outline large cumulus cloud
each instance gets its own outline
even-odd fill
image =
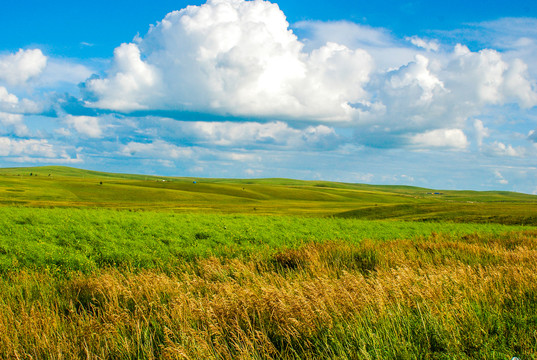
[[[464,130],[474,124],[467,124],[469,118],[480,115],[487,106],[501,106],[507,104],[516,104],[521,108],[530,108],[537,105],[537,95],[534,84],[528,75],[526,65],[521,59],[505,60],[499,52],[489,49],[473,52],[463,45],[456,46],[441,53],[417,54],[414,60],[397,68],[376,75],[366,88],[374,96],[375,102],[365,102],[361,120],[369,125],[362,135],[365,141],[378,141],[382,134],[399,134],[415,145],[416,136],[420,138],[449,133],[453,129]],[[469,144],[463,140],[459,132],[453,143],[455,148],[462,148],[461,144]],[[425,144],[430,142],[419,142]]]
[[[372,59],[365,50],[353,50],[340,44],[329,43],[309,53],[303,51],[303,45],[289,28],[285,16],[276,4],[264,1],[210,0],[206,5],[190,7],[170,13],[137,43],[124,44],[117,48],[114,55],[114,64],[105,78],[89,79],[84,86],[94,98],[90,105],[96,107],[124,111],[143,109],[172,109],[202,111],[240,116],[254,116],[305,117],[320,120],[350,120],[352,109],[349,104],[360,100],[366,95],[362,85],[368,81],[373,65]]]
[[[405,46],[390,36],[386,31],[348,23],[299,23],[298,28],[309,32],[310,38],[300,40],[291,29],[284,14],[277,5],[267,1],[209,0],[206,4],[172,12],[150,29],[144,37],[116,48],[112,65],[106,75],[89,79],[84,84],[87,106],[124,112],[139,110],[166,110],[191,111],[225,115],[312,122],[355,128],[358,134],[355,138],[372,145],[382,137],[389,138],[392,145],[401,144],[431,146],[435,144],[461,149],[469,145],[464,131],[473,126],[466,120],[480,114],[485,107],[513,103],[524,109],[537,106],[537,93],[525,62],[491,49],[471,51],[464,45],[448,47],[433,39],[407,38]],[[432,142],[427,139],[439,135],[442,140]]]

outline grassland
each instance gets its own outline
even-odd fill
[[[417,239],[430,236],[433,232],[440,232],[459,237],[475,233],[499,234],[504,232],[526,230],[524,226],[509,226],[497,224],[483,224],[367,221],[356,219],[304,217],[206,214],[178,214],[166,212],[135,212],[123,210],[76,208],[72,209],[5,207],[0,209],[0,271],[51,267],[88,272],[106,266],[116,266],[134,268],[172,268],[192,259],[214,256],[221,258],[249,258],[254,255],[268,256],[283,249],[295,249],[310,243],[322,243],[335,240],[351,244],[358,244],[365,240],[380,241],[399,239]]]
[[[489,222],[511,224],[537,225],[537,196],[517,193],[503,192],[448,191],[401,186],[384,186],[284,179],[258,179],[254,180],[177,178],[105,173],[63,167],[47,166],[49,167],[0,169],[0,204],[8,206],[56,207],[91,207],[138,210],[153,210],[179,212],[276,215],[324,216],[415,221]]]
[[[196,257],[165,268],[142,268],[103,265],[88,273],[69,270],[66,265],[4,272],[0,286],[0,358],[49,359],[359,359],[508,359],[514,356],[529,360],[537,355],[537,230],[522,230],[496,234],[476,233],[458,236],[435,232],[426,237],[351,243],[344,241],[311,242],[295,248],[282,248],[274,252],[256,252],[234,257],[218,256]]]
[[[415,188],[274,179],[246,180],[169,178],[109,174],[59,167],[0,169],[0,313],[0,359],[484,359],[537,358],[537,258],[536,197],[517,193],[445,191]]]

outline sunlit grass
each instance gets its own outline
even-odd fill
[[[478,359],[534,358],[537,353],[537,231],[517,231],[501,235],[471,234],[464,237],[436,234],[423,238],[352,243],[344,241],[307,244],[295,249],[284,249],[272,254],[253,254],[245,258],[207,257],[184,262],[174,269],[139,270],[105,267],[90,273],[25,270],[5,273],[0,288],[0,357],[52,359],[62,358],[211,359],[399,359],[403,358]]]
[[[0,270],[53,266],[87,272],[106,265],[140,268],[172,267],[192,258],[213,256],[239,258],[261,253],[270,254],[285,248],[296,248],[311,242],[340,241],[359,243],[366,238],[373,241],[427,237],[433,232],[446,233],[458,237],[477,232],[496,234],[511,230],[524,229],[520,226],[508,226],[496,224],[431,223],[421,222],[368,221],[353,219],[276,216],[198,214],[179,214],[164,212],[139,212],[81,208],[77,209],[16,208],[0,207]]]
[[[0,359],[504,359],[537,357],[537,234],[537,203],[534,196],[500,192],[445,192],[433,194],[427,189],[398,186],[378,186],[283,179],[236,180],[171,178],[110,174],[60,167],[0,169]]]

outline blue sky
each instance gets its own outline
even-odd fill
[[[0,20],[0,167],[57,164],[107,171],[201,177],[283,177],[383,184],[403,184],[445,189],[506,190],[537,194],[537,5],[527,1],[448,2],[402,1],[285,1],[276,2],[235,0],[134,2],[130,1],[22,1],[4,3]]]

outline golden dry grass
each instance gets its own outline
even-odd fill
[[[357,245],[340,242],[307,245],[299,249],[284,250],[268,258],[228,259],[214,257],[187,263],[173,271],[104,269],[88,275],[79,273],[59,274],[54,270],[4,273],[0,289],[0,358],[9,359],[365,359],[427,358],[436,359],[506,359],[516,355],[528,359],[537,357],[537,231],[521,231],[496,236],[475,234],[458,241],[448,235],[436,235],[416,240],[398,240],[376,243],[367,241]]]

